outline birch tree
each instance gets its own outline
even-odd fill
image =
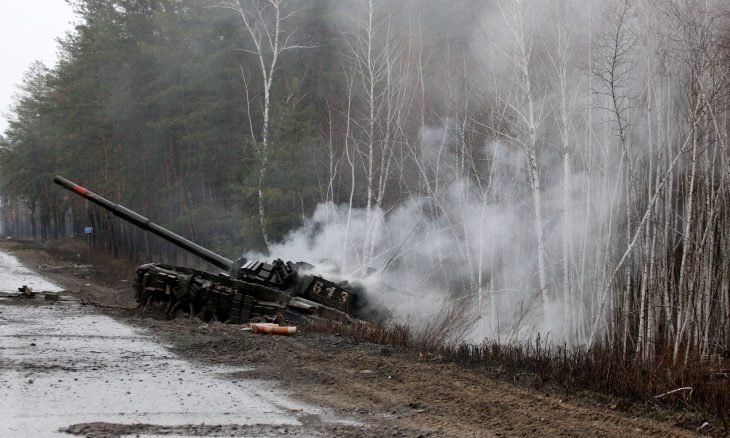
[[[534,42],[524,15],[525,4],[522,0],[500,1],[499,7],[511,35],[513,46],[502,52],[515,69],[516,77],[516,100],[507,104],[515,115],[514,134],[509,140],[514,142],[523,149],[528,161],[527,171],[531,192],[533,215],[533,225],[536,242],[536,252],[539,286],[539,291],[544,309],[550,304],[548,281],[545,264],[545,240],[543,228],[542,197],[540,175],[540,167],[538,161],[538,134],[545,116],[543,105],[538,99],[537,92],[533,84],[534,80],[532,67]]]
[[[345,75],[351,75],[361,94],[362,105],[359,111],[348,109],[348,116],[353,118],[348,124],[348,132],[352,132],[352,146],[357,148],[364,176],[366,226],[360,256],[361,275],[366,275],[375,251],[374,237],[380,219],[378,215],[382,206],[393,168],[394,148],[403,111],[405,93],[406,63],[402,61],[403,51],[394,28],[393,5],[375,0],[355,1],[355,13],[352,30],[345,32],[347,56],[350,62],[349,71]],[[351,127],[358,127],[357,132],[351,131]]]
[[[625,215],[625,232],[627,249],[631,245],[632,227],[633,174],[629,132],[631,128],[629,113],[631,109],[630,95],[633,78],[632,58],[637,36],[630,20],[633,6],[631,0],[621,0],[608,7],[606,14],[607,29],[603,40],[599,42],[599,60],[595,63],[594,74],[599,82],[598,93],[603,96],[606,105],[602,107],[609,113],[609,117],[619,148],[620,161],[624,168],[623,178]],[[623,352],[627,351],[629,327],[629,310],[632,287],[631,268],[627,267],[624,271],[624,285],[622,311]]]
[[[554,54],[549,50],[545,50],[551,63],[557,83],[557,99],[555,115],[557,123],[561,149],[563,178],[562,185],[562,234],[561,239],[563,316],[567,327],[566,334],[569,341],[577,321],[577,315],[575,311],[577,304],[572,297],[571,240],[571,203],[572,189],[571,185],[572,161],[571,143],[576,97],[574,90],[580,89],[580,84],[570,83],[573,61],[571,53],[575,50],[574,41],[574,32],[565,20],[569,16],[571,4],[564,0],[559,0],[553,5],[555,9],[554,18],[554,39],[550,41]]]
[[[250,135],[257,152],[259,163],[259,171],[257,185],[259,223],[263,240],[267,250],[271,244],[267,229],[264,188],[269,162],[269,140],[270,136],[272,88],[282,55],[290,51],[312,47],[295,43],[296,29],[290,29],[288,23],[301,12],[296,1],[290,0],[221,0],[215,6],[232,11],[240,18],[243,27],[250,38],[251,48],[242,49],[253,56],[262,81],[260,90],[263,94],[261,105],[262,117],[260,126],[254,126],[250,93],[253,91],[243,64],[241,64],[241,73],[246,93],[246,103]]]

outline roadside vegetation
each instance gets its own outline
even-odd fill
[[[482,370],[491,376],[535,389],[580,397],[588,401],[598,400],[608,408],[623,411],[629,414],[665,419],[672,418],[678,426],[715,436],[726,436],[730,431],[730,362],[720,357],[711,362],[694,359],[673,363],[671,349],[659,354],[651,366],[639,358],[622,356],[619,351],[606,344],[598,344],[592,348],[571,346],[554,342],[548,336],[509,342],[487,339],[475,343],[464,341],[464,327],[474,323],[464,316],[465,308],[456,309],[452,307],[444,310],[435,321],[420,329],[399,323],[377,323],[359,322],[351,324],[342,324],[330,321],[318,321],[307,323],[305,333],[342,336],[355,342],[373,343],[388,346],[422,361],[450,362],[469,369]]]

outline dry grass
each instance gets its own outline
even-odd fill
[[[446,346],[439,350],[439,354],[447,360],[466,367],[481,368],[501,367],[509,375],[520,373],[530,373],[541,383],[556,384],[568,391],[592,390],[618,397],[630,402],[649,402],[702,411],[715,417],[727,433],[730,410],[730,380],[728,374],[730,363],[710,364],[698,358],[674,365],[667,358],[671,357],[669,349],[652,364],[639,360],[623,358],[621,352],[604,345],[597,346],[591,350],[579,347],[556,346],[538,337],[532,340],[505,344],[487,340],[478,345],[460,345],[455,348]]]
[[[469,303],[446,307],[431,321],[420,328],[413,328],[405,324],[367,323],[342,324],[330,321],[311,322],[306,328],[310,331],[340,335],[358,342],[369,342],[396,347],[404,352],[426,354],[464,367],[494,371],[502,378],[513,381],[522,376],[531,376],[530,381],[537,387],[548,385],[570,393],[586,391],[597,392],[621,399],[628,406],[639,403],[685,409],[701,413],[715,425],[722,424],[720,434],[730,432],[730,362],[727,358],[711,363],[693,357],[674,365],[670,359],[671,348],[666,348],[666,354],[659,354],[653,363],[622,356],[621,352],[606,345],[599,345],[591,349],[555,344],[538,335],[534,339],[508,343],[486,340],[479,344],[469,344],[462,341],[476,320],[469,310]]]
[[[479,314],[475,305],[473,297],[457,299],[444,305],[435,313],[431,319],[415,330],[412,346],[422,351],[433,351],[443,348],[454,348],[463,342],[467,335],[474,327],[479,318]]]

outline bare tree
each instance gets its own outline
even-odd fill
[[[633,180],[632,157],[629,134],[631,128],[629,112],[631,108],[630,100],[631,86],[633,82],[633,53],[637,40],[636,32],[631,22],[633,4],[632,0],[619,0],[616,4],[609,7],[606,13],[608,28],[603,40],[599,44],[599,58],[594,67],[594,74],[599,82],[598,93],[604,95],[609,104],[604,108],[609,112],[614,131],[620,148],[621,160],[624,166],[624,202],[626,215],[625,232],[627,247],[631,244],[632,224]],[[627,268],[624,275],[623,310],[623,352],[627,351],[629,327],[629,311],[632,286],[631,269]]]
[[[516,121],[513,127],[515,134],[508,139],[516,143],[524,149],[528,162],[527,172],[532,196],[533,218],[538,266],[539,291],[544,309],[550,304],[546,269],[545,264],[545,240],[543,228],[542,195],[541,191],[540,170],[537,153],[539,131],[545,117],[543,104],[539,102],[534,85],[532,62],[534,44],[528,25],[525,21],[523,0],[513,1],[499,1],[499,8],[512,36],[514,47],[501,51],[514,66],[516,75],[517,94],[514,102],[509,102],[508,105],[515,116]]]
[[[548,47],[546,52],[554,71],[557,82],[557,105],[556,118],[561,146],[563,173],[562,196],[562,242],[561,246],[562,268],[563,317],[567,326],[566,335],[570,341],[578,317],[575,312],[577,305],[572,296],[571,241],[571,204],[572,188],[571,184],[572,160],[571,139],[574,135],[573,131],[574,113],[577,95],[574,90],[580,90],[580,85],[571,83],[572,63],[572,55],[574,48],[575,31],[566,20],[568,16],[570,4],[564,0],[557,0],[554,5],[554,38],[551,42],[553,55]]]
[[[270,121],[272,88],[281,57],[286,52],[299,49],[311,48],[311,46],[294,43],[296,31],[287,27],[287,22],[301,12],[294,0],[221,0],[216,3],[217,7],[234,11],[240,18],[242,24],[251,40],[252,48],[242,49],[247,53],[252,54],[255,58],[262,81],[261,90],[263,94],[261,126],[255,128],[251,112],[250,85],[243,64],[241,64],[241,71],[246,93],[249,125],[251,139],[254,143],[259,159],[259,171],[257,187],[258,197],[259,220],[262,236],[267,249],[270,245],[270,240],[266,225],[265,202],[263,188],[268,168],[269,154]]]
[[[345,30],[347,52],[346,56],[350,61],[347,75],[351,76],[350,89],[356,85],[363,105],[360,111],[348,106],[348,117],[352,118],[348,123],[348,131],[354,136],[348,141],[362,166],[364,177],[366,228],[363,238],[360,260],[361,274],[366,274],[374,255],[375,246],[374,242],[377,225],[381,219],[378,214],[382,206],[394,165],[394,145],[399,135],[400,118],[404,116],[405,88],[407,63],[402,61],[403,49],[394,30],[393,5],[375,0],[355,1],[355,12],[353,16],[352,30]],[[353,164],[355,156],[348,155],[348,163]]]

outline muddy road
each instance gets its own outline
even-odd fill
[[[273,337],[242,332],[241,327],[181,318],[171,321],[157,320],[130,310],[85,306],[79,301],[60,301],[53,304],[37,299],[0,298],[0,411],[11,414],[0,417],[0,436],[46,436],[70,434],[93,437],[144,436],[559,436],[696,436],[677,426],[687,422],[682,413],[617,412],[618,401],[599,397],[578,398],[555,392],[536,391],[500,380],[498,375],[486,370],[466,370],[429,355],[395,351],[389,347],[353,342],[336,335],[301,334],[294,337]],[[70,300],[88,300],[115,307],[131,307],[131,289],[117,269],[73,267],[71,257],[30,244],[14,244],[0,243],[0,250],[15,255],[65,290]],[[2,283],[0,290],[13,289],[20,285]]]

